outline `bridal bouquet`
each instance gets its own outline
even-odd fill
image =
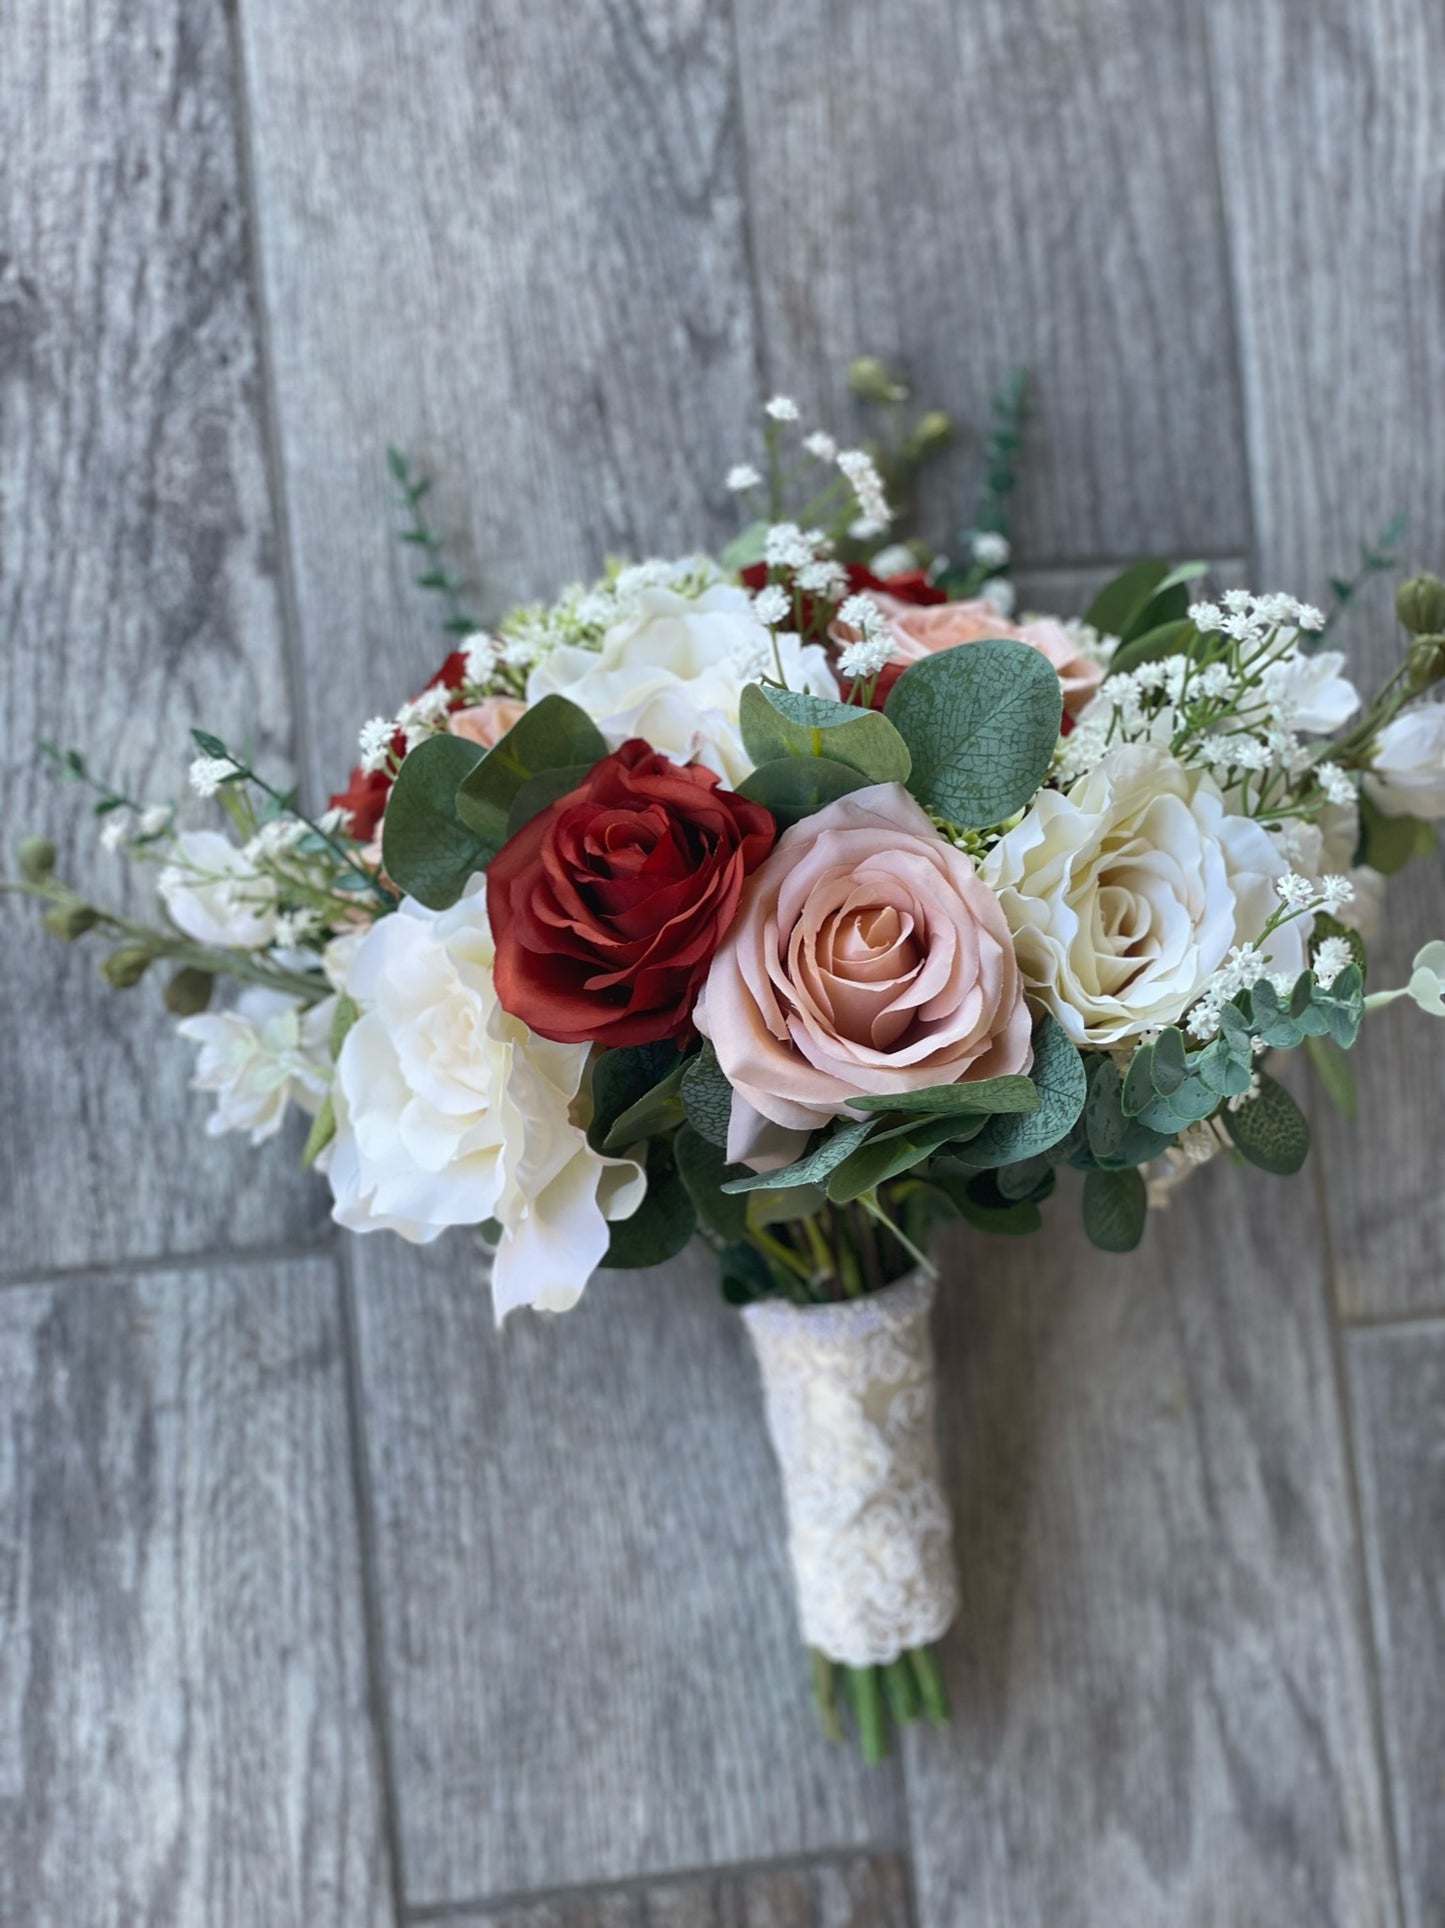
[[[158,921],[142,925],[97,906],[57,880],[53,846],[27,839],[16,886],[39,897],[57,937],[105,936],[104,976],[125,988],[168,959],[167,999],[216,1105],[207,1129],[273,1138],[293,1103],[312,1117],[305,1156],[327,1175],[340,1225],[428,1242],[452,1225],[484,1228],[497,1314],[570,1308],[597,1267],[655,1266],[699,1234],[715,1248],[723,1290],[749,1323],[783,1475],[800,1615],[829,1729],[844,1699],[870,1759],[883,1750],[887,1718],[947,1717],[933,1646],[956,1612],[957,1592],[933,1436],[930,1232],[953,1217],[1005,1234],[1033,1230],[1063,1168],[1077,1170],[1088,1236],[1112,1252],[1138,1243],[1149,1203],[1186,1170],[1224,1152],[1285,1176],[1307,1157],[1307,1118],[1270,1067],[1302,1045],[1331,1093],[1349,1102],[1345,1059],[1366,1014],[1402,996],[1445,1017],[1445,942],[1425,947],[1406,986],[1365,991],[1382,876],[1431,846],[1445,793],[1445,583],[1418,576],[1400,588],[1401,660],[1382,690],[1361,696],[1320,612],[1281,593],[1189,599],[1203,567],[1140,561],[1075,618],[1012,614],[1003,523],[1010,421],[995,436],[992,487],[958,564],[890,537],[893,503],[947,424],[926,414],[882,450],[840,449],[781,396],[768,403],[758,460],[731,473],[746,527],[722,556],[612,565],[599,583],[481,629],[465,616],[406,464],[395,462],[426,584],[448,598],[457,644],[422,691],[361,729],[359,765],[325,811],[309,816],[230,743],[198,730],[190,786],[216,813],[139,803],[93,778],[80,754],[48,748],[63,772],[95,786],[107,848],[157,866]]]

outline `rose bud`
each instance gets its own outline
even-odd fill
[[[678,765],[636,737],[597,763],[579,785],[532,818],[498,852],[487,869],[487,904],[496,947],[494,977],[501,1006],[542,1036],[563,1043],[593,1042],[613,1046],[690,1038],[695,1000],[715,953],[737,910],[745,879],[771,851],[776,830],[770,812],[723,788],[717,775],[700,765]]]

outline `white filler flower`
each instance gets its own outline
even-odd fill
[[[700,761],[735,788],[754,768],[742,744],[737,718],[743,687],[773,665],[774,639],[755,614],[747,592],[733,585],[716,585],[691,598],[661,587],[643,589],[626,615],[607,631],[599,651],[565,644],[552,649],[533,669],[526,684],[529,703],[558,692],[583,709],[598,725],[611,747],[639,735],[677,762]],[[840,693],[823,649],[784,634],[775,642],[789,688],[836,699]]]
[[[275,940],[276,886],[272,879],[258,872],[249,856],[218,831],[188,831],[175,837],[169,861],[158,879],[158,891],[173,922],[183,933],[206,945],[252,950],[266,948]]]
[[[346,989],[362,1011],[342,1043],[332,1092],[338,1128],[326,1161],[337,1222],[356,1232],[391,1229],[413,1242],[429,1242],[447,1227],[497,1220],[503,1231],[492,1275],[497,1320],[520,1304],[558,1312],[575,1304],[607,1248],[610,1224],[637,1210],[646,1180],[636,1163],[594,1153],[577,1114],[590,1048],[542,1040],[500,1007],[492,981],[493,947],[481,877],[454,908],[434,914],[410,899],[364,934],[346,959]]]
[[[1067,793],[1046,791],[986,858],[980,875],[998,891],[1025,981],[1079,1045],[1115,1045],[1151,1026],[1172,1024],[1189,1008],[1232,947],[1256,940],[1278,905],[1273,882],[1289,868],[1267,832],[1251,818],[1229,814],[1214,779],[1150,745],[1124,745],[1112,751]],[[1296,972],[1303,967],[1308,917],[1282,925],[1269,939],[1264,955],[1268,968]]]
[[[331,1075],[327,1041],[334,999],[304,1009],[297,1000],[272,990],[254,987],[243,990],[231,1011],[202,1013],[181,1021],[178,1034],[200,1047],[192,1089],[216,1094],[216,1106],[205,1126],[209,1136],[245,1131],[256,1146],[277,1134],[291,1101],[311,1115],[318,1109]]]

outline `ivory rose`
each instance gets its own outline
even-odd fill
[[[718,584],[692,597],[658,586],[641,591],[627,615],[608,629],[599,650],[564,644],[549,650],[528,675],[528,701],[559,692],[594,719],[612,749],[637,736],[677,762],[700,761],[735,789],[754,768],[744,748],[738,724],[742,688],[773,666],[773,646],[769,633],[752,612],[749,594],[734,585]],[[822,646],[779,637],[782,668],[789,688],[836,699],[839,692]]]
[[[1425,702],[1406,710],[1391,720],[1379,734],[1365,782],[1366,793],[1385,815],[1411,815],[1425,820],[1445,818],[1445,703]]]
[[[1043,790],[1020,822],[989,852],[980,874],[998,893],[1025,981],[1078,1045],[1109,1046],[1179,1019],[1200,994],[1232,946],[1256,939],[1279,904],[1273,882],[1289,868],[1268,832],[1251,817],[1231,815],[1211,775],[1182,765],[1157,746],[1130,743],[1116,748],[1067,792]],[[1265,951],[1271,970],[1294,973],[1303,968],[1307,917],[1282,925]]]
[[[980,881],[969,858],[944,840],[916,802],[897,784],[879,784],[845,796],[789,829],[748,883],[736,918],[715,957],[696,1012],[697,1027],[713,1044],[720,1066],[734,1087],[728,1157],[776,1164],[797,1148],[765,1130],[763,1120],[796,1135],[830,1122],[857,1094],[884,1094],[1022,1071],[1031,1063],[1031,1027],[1008,930],[995,897]]]
[[[521,1303],[556,1312],[574,1305],[609,1244],[609,1223],[630,1216],[642,1199],[646,1178],[635,1163],[595,1154],[585,1136],[584,1086],[590,1049],[539,1039],[501,1007],[493,982],[494,947],[480,875],[454,907],[437,915],[409,899],[349,944],[343,959],[345,990],[362,1012],[341,1044],[332,1091],[338,1129],[326,1160],[337,1222],[356,1232],[390,1229],[413,1242],[429,1242],[447,1227],[496,1220],[503,1229],[491,1280],[498,1319]]]
[[[983,598],[920,607],[902,602],[882,592],[873,596],[886,617],[894,639],[893,662],[907,665],[938,652],[988,638],[1018,639],[1048,658],[1059,676],[1066,712],[1074,716],[1088,703],[1103,681],[1103,667],[1084,652],[1067,626],[1051,617],[1033,617],[1019,624],[1001,615]]]
[[[491,695],[474,704],[454,710],[447,717],[446,726],[449,733],[472,742],[484,749],[491,749],[520,718],[528,706],[524,699],[503,695]]]

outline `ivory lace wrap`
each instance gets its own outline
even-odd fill
[[[769,1430],[782,1472],[799,1614],[805,1641],[835,1661],[854,1666],[881,1664],[939,1637],[957,1614],[958,1596],[950,1512],[940,1481],[935,1432],[935,1365],[929,1324],[934,1282],[915,1273],[874,1294],[836,1304],[803,1307],[772,1299],[742,1310],[761,1369]]]

